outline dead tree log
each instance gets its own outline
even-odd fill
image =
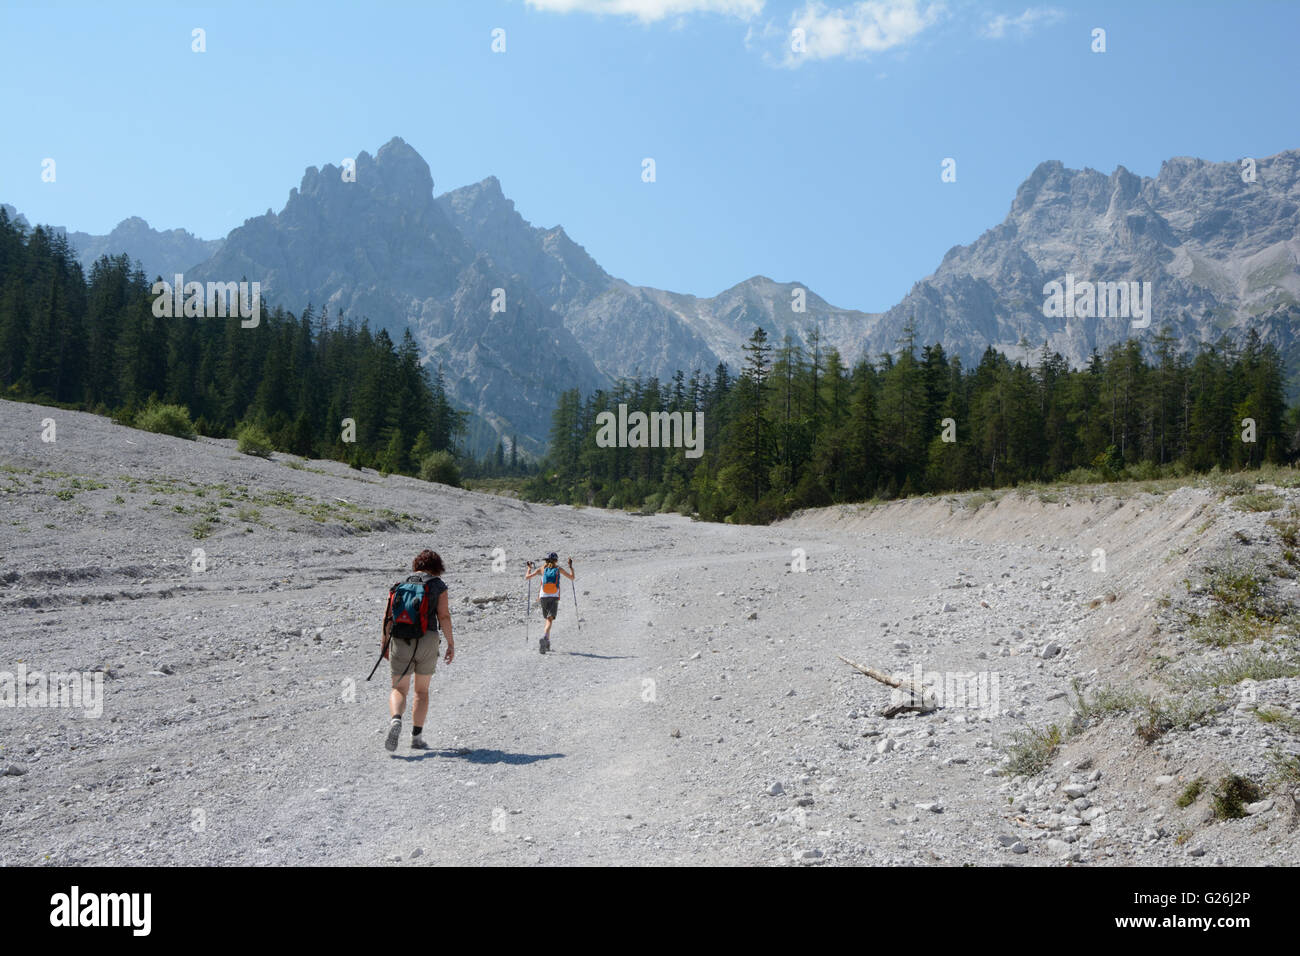
[[[923,687],[917,687],[913,682],[888,675],[882,672],[847,659],[841,655],[837,655],[840,660],[862,673],[883,684],[895,688],[897,692],[889,705],[881,711],[881,716],[889,718],[905,712],[928,713],[936,709],[937,705],[932,694],[928,694]]]

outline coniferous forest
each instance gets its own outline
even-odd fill
[[[1187,355],[1167,332],[1113,346],[1077,370],[1044,349],[1012,359],[992,348],[969,370],[937,344],[918,348],[909,333],[895,352],[851,365],[811,329],[804,340],[773,343],[757,328],[738,375],[721,363],[713,372],[629,380],[587,396],[566,391],[554,411],[548,456],[538,467],[504,442],[480,461],[459,460],[465,475],[525,478],[523,494],[535,500],[696,514],[707,520],[768,521],[802,507],[1064,479],[1079,481],[1158,477],[1290,461],[1297,449],[1297,412],[1284,404],[1282,358],[1252,332],[1240,344],[1224,338]],[[29,232],[0,210],[0,389],[7,398],[92,410],[132,425],[158,405],[183,406],[199,435],[233,437],[253,425],[277,450],[454,482],[466,415],[452,407],[440,372],[430,375],[409,332],[395,345],[387,333],[306,308],[300,316],[272,307],[252,329],[233,319],[158,318],[150,281],[123,256],[99,258],[87,278],[63,235],[38,227]],[[621,405],[645,412],[703,412],[703,455],[690,458],[681,448],[597,446],[597,416]],[[344,441],[344,420],[355,421],[354,441]],[[1244,419],[1253,419],[1253,441],[1243,440]]]
[[[243,328],[239,318],[158,318],[153,313],[152,282],[123,255],[97,259],[87,278],[63,235],[38,226],[29,232],[0,209],[0,394],[7,398],[91,410],[131,424],[159,405],[182,406],[192,418],[194,432],[212,437],[233,437],[243,428],[254,427],[276,449],[307,457],[328,458],[397,473],[417,474],[426,461],[454,453],[465,419],[449,402],[440,372],[429,375],[409,330],[396,346],[388,334],[307,309],[298,317],[280,308],[264,309],[258,326]],[[355,433],[345,435],[344,419],[355,422]],[[455,476],[444,464],[438,474]]]
[[[758,328],[746,347],[746,362],[737,377],[721,365],[710,375],[677,373],[667,385],[653,378],[620,382],[617,388],[583,397],[574,390],[564,395],[554,414],[549,457],[524,494],[537,500],[695,514],[706,520],[765,522],[804,507],[1063,479],[1075,481],[1151,478],[1288,461],[1294,449],[1295,419],[1284,403],[1282,360],[1252,332],[1239,347],[1225,339],[1184,355],[1168,332],[1158,332],[1144,346],[1135,338],[1093,356],[1085,368],[1071,370],[1061,356],[1044,350],[1013,360],[990,348],[974,368],[966,369],[938,344],[917,348],[909,333],[895,352],[848,366],[836,350],[822,347],[814,329],[802,343],[787,339],[775,347]],[[704,454],[692,460],[680,448],[596,446],[597,416],[622,404],[640,411],[704,412]],[[1243,419],[1254,419],[1254,441],[1243,440]]]

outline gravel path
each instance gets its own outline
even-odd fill
[[[0,642],[0,671],[102,673],[102,717],[67,708],[0,707],[0,865],[459,863],[484,864],[1062,864],[1298,862],[1292,812],[1279,805],[1240,821],[1196,821],[1189,840],[1173,824],[1181,779],[1296,740],[1236,710],[1244,734],[1203,727],[1145,746],[1118,717],[1070,739],[1043,773],[1027,780],[1001,773],[1012,734],[1069,718],[1071,680],[1146,680],[1158,595],[1197,558],[1191,549],[1165,562],[1223,502],[1190,488],[1151,503],[1085,502],[1072,508],[1008,500],[967,515],[939,501],[811,513],[766,529],[527,504],[280,455],[270,462],[236,454],[231,442],[190,442],[136,432],[88,415],[0,401]],[[408,751],[410,716],[397,755],[384,752],[386,666],[368,684],[387,587],[421,547],[438,549],[447,563],[458,658],[434,677],[427,754]],[[892,673],[982,674],[995,699],[887,720],[879,715],[892,692],[838,661],[837,654]],[[522,561],[553,549],[576,560],[582,631],[567,587],[549,656],[538,655],[536,608],[524,641]],[[1268,681],[1264,695],[1297,712],[1295,680]],[[1102,583],[1089,561],[1098,540],[1109,542],[1115,566]],[[1226,520],[1196,547],[1223,548]],[[55,418],[56,442],[41,442],[41,419]]]

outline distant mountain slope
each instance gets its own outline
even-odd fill
[[[267,300],[299,312],[309,304],[387,329],[396,341],[409,326],[432,361],[445,367],[449,392],[503,437],[518,433],[521,449],[536,451],[547,436],[551,412],[562,390],[576,386],[587,391],[608,383],[583,348],[522,276],[509,274],[465,239],[433,196],[433,180],[427,163],[407,143],[395,137],[372,157],[364,150],[356,158],[356,182],[345,182],[338,167],[309,168],[279,214],[268,212],[233,230],[217,254],[190,272],[196,281],[259,280]],[[504,312],[492,312],[494,298],[504,303]]]
[[[95,260],[104,255],[119,255],[125,253],[134,261],[139,261],[148,277],[168,276],[185,270],[209,258],[221,247],[223,240],[203,240],[183,229],[161,231],[152,229],[146,221],[138,217],[131,217],[122,221],[107,235],[96,235],[68,230],[64,227],[53,227],[56,231],[64,233],[77,252],[78,260],[87,273]],[[14,207],[4,204],[11,218],[28,222]]]
[[[1137,333],[1148,338],[1167,322],[1184,346],[1253,327],[1285,351],[1294,348],[1300,281],[1300,151],[1288,151],[1256,162],[1256,182],[1244,182],[1241,165],[1180,158],[1165,162],[1156,178],[1141,178],[1121,167],[1108,176],[1091,169],[1071,170],[1056,161],[1041,163],[1019,188],[1006,219],[970,245],[952,248],[934,273],[916,284],[905,298],[881,317],[865,340],[874,352],[890,346],[913,317],[919,341],[938,341],[969,360],[990,344],[1011,352],[1023,335],[1036,350],[1045,341],[1075,365],[1086,361],[1089,353]],[[1151,282],[1154,314],[1149,328],[1136,333],[1127,317],[1047,318],[1043,312],[1045,283],[1064,280],[1068,272],[1078,280]]]
[[[1300,150],[1257,160],[1254,182],[1243,181],[1241,165],[1182,158],[1167,160],[1155,178],[1138,177],[1121,167],[1111,174],[1044,161],[1019,187],[1004,221],[970,244],[951,248],[937,268],[892,308],[878,315],[833,306],[801,284],[755,276],[707,298],[633,285],[609,274],[562,227],[536,228],[521,216],[494,176],[435,197],[428,163],[398,137],[371,156],[363,151],[357,158],[357,182],[344,182],[337,167],[309,168],[281,211],[256,217],[231,232],[202,264],[182,267],[191,279],[259,279],[268,299],[298,312],[309,303],[389,329],[396,340],[409,325],[432,361],[444,365],[450,392],[477,415],[478,447],[517,432],[523,449],[537,451],[547,440],[550,410],[562,389],[600,387],[623,375],[659,375],[742,362],[744,341],[761,324],[775,345],[787,334],[801,340],[813,325],[847,362],[896,350],[908,323],[915,322],[917,343],[939,342],[969,365],[990,345],[1018,357],[1047,343],[1075,365],[1133,334],[1150,340],[1168,323],[1182,347],[1255,328],[1287,356],[1293,396],[1300,385]],[[1150,282],[1153,312],[1149,328],[1135,329],[1131,316],[1046,316],[1044,286],[1068,278],[1082,282]],[[164,275],[202,242],[179,230],[157,234],[139,220],[127,220],[98,246],[84,239],[85,250],[112,249],[168,261]],[[491,312],[496,289],[504,290],[504,313]],[[794,294],[802,289],[805,311],[794,311]],[[153,251],[166,239],[170,252]]]

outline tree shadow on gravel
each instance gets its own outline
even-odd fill
[[[532,754],[509,753],[498,750],[470,750],[461,748],[456,749],[432,750],[410,755],[395,755],[394,759],[399,759],[412,762],[436,757],[458,759],[463,759],[471,763],[482,764],[492,764],[525,765],[540,761],[567,757],[564,753]]]

